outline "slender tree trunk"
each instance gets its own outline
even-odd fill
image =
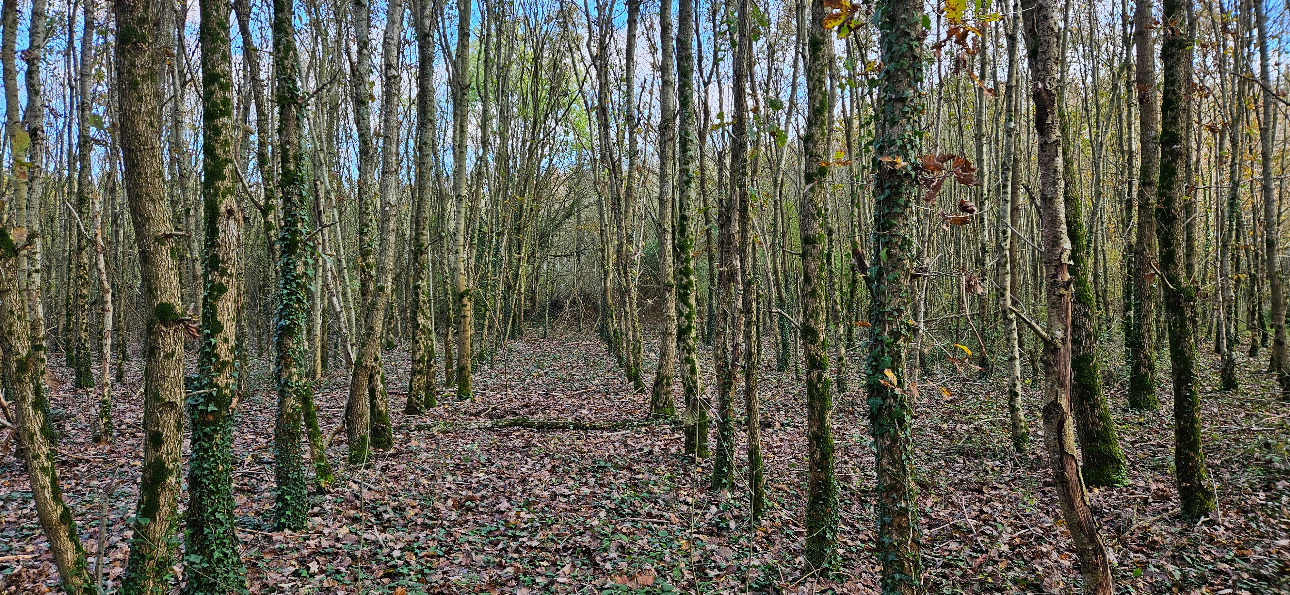
[[[807,407],[808,483],[805,557],[810,571],[828,574],[837,566],[838,488],[834,470],[834,448],[832,429],[833,390],[828,372],[827,313],[825,239],[822,222],[827,194],[828,126],[831,105],[828,87],[828,66],[832,58],[830,33],[823,27],[827,12],[822,0],[811,0],[807,29],[805,78],[807,91],[806,122],[803,137],[805,184],[799,206],[799,222],[802,262],[801,294],[802,314],[800,337],[805,363]]]
[[[415,211],[412,248],[413,301],[412,326],[412,366],[405,413],[415,415],[437,406],[435,335],[433,313],[431,305],[433,298],[433,280],[429,253],[432,204],[437,187],[432,182],[437,157],[436,144],[435,84],[434,80],[436,16],[439,4],[433,0],[417,0],[413,6],[418,53],[416,153]]]
[[[455,335],[457,346],[455,351],[456,367],[454,374],[458,399],[471,399],[473,308],[473,294],[469,282],[467,238],[471,230],[467,220],[468,197],[466,193],[466,149],[469,105],[467,96],[470,86],[470,29],[471,0],[457,0],[458,20],[456,47],[451,79],[453,114],[453,204],[451,208],[450,239],[452,246],[452,258],[453,296],[457,310]]]
[[[388,392],[385,386],[381,353],[384,340],[387,308],[391,297],[399,219],[398,205],[403,197],[399,176],[399,159],[401,152],[399,144],[398,97],[401,92],[400,53],[403,25],[403,8],[400,0],[391,0],[388,5],[383,48],[381,123],[382,144],[381,149],[380,196],[381,204],[378,259],[371,295],[365,306],[364,333],[352,373],[346,419],[350,450],[349,457],[350,464],[365,464],[368,460],[367,446],[383,451],[392,447],[392,431],[388,408]]]
[[[1008,401],[1011,440],[1015,451],[1019,453],[1027,450],[1030,440],[1022,399],[1020,338],[1017,317],[1012,309],[1018,286],[1018,278],[1021,274],[1019,246],[1012,236],[1021,225],[1021,201],[1018,195],[1020,178],[1016,148],[1016,113],[1020,102],[1018,79],[1018,32],[1020,17],[1016,14],[1008,18],[1007,28],[1008,48],[1008,67],[1004,100],[1003,146],[1000,166],[999,187],[1000,200],[999,221],[1000,310],[1004,323],[1004,332],[1007,342],[1008,366]]]
[[[673,389],[674,384],[678,319],[677,314],[677,286],[673,261],[673,243],[674,193],[672,172],[676,140],[676,84],[674,70],[672,0],[660,0],[659,14],[660,70],[661,84],[660,91],[658,205],[658,221],[656,227],[660,276],[662,288],[662,304],[663,322],[660,334],[658,362],[652,388],[650,406],[651,416],[669,418],[675,416]]]
[[[185,592],[195,595],[242,592],[247,589],[235,526],[235,504],[232,491],[232,448],[236,403],[238,367],[236,362],[237,324],[242,272],[241,243],[243,219],[235,196],[234,149],[236,130],[233,116],[230,0],[200,0],[199,40],[201,51],[203,138],[202,198],[204,219],[203,290],[201,321],[202,342],[198,355],[198,386],[187,404],[192,427],[192,452],[188,469],[189,505],[185,517]]]
[[[1262,116],[1260,120],[1260,150],[1262,199],[1263,205],[1264,274],[1268,280],[1271,324],[1273,331],[1273,338],[1269,369],[1275,375],[1284,399],[1290,399],[1290,355],[1287,348],[1285,284],[1279,249],[1280,215],[1272,181],[1273,144],[1276,134],[1276,121],[1277,111],[1273,100],[1266,90],[1262,93]],[[1267,19],[1263,2],[1255,0],[1254,4],[1260,60],[1260,80],[1266,85],[1272,85],[1267,28]]]
[[[1154,44],[1152,39],[1153,17],[1152,10],[1153,0],[1135,0],[1134,28],[1136,93],[1139,109],[1139,136],[1140,156],[1137,207],[1137,226],[1132,274],[1134,281],[1132,315],[1135,323],[1126,339],[1131,357],[1128,403],[1131,408],[1141,410],[1155,410],[1160,407],[1156,390],[1155,342],[1154,337],[1155,315],[1156,239],[1155,207],[1160,161],[1159,127],[1160,109],[1155,90],[1156,81]]]
[[[275,370],[278,406],[274,432],[276,493],[274,515],[275,527],[288,530],[301,530],[307,525],[308,503],[301,445],[304,408],[312,399],[312,389],[307,377],[308,356],[307,351],[308,286],[310,278],[306,189],[302,142],[303,115],[299,76],[299,61],[295,40],[295,19],[294,0],[273,0],[273,31],[275,87],[279,118],[277,152],[279,160],[277,189],[281,199],[282,220],[277,242],[279,255],[278,299],[275,327]]]
[[[678,22],[676,52],[679,122],[678,154],[677,221],[674,254],[678,261],[677,300],[678,315],[677,344],[685,404],[684,424],[685,430],[685,452],[699,458],[709,457],[707,407],[701,391],[697,352],[696,299],[696,278],[694,266],[694,249],[696,240],[694,199],[696,174],[696,153],[701,149],[696,138],[695,59],[695,0],[678,0]]]
[[[1195,34],[1190,0],[1164,0],[1163,37],[1161,47],[1162,83],[1160,172],[1156,211],[1164,289],[1174,400],[1175,464],[1179,493],[1184,516],[1193,519],[1209,514],[1215,507],[1214,491],[1207,472],[1201,440],[1200,400],[1196,337],[1196,282],[1186,271],[1187,236],[1185,231],[1187,202],[1193,200],[1187,189],[1190,184],[1184,171],[1189,155],[1189,145],[1193,46]]]
[[[1109,594],[1114,591],[1107,552],[1091,510],[1081,473],[1070,410],[1071,390],[1071,337],[1072,281],[1068,270],[1071,248],[1063,202],[1062,143],[1057,102],[1061,94],[1059,66],[1059,30],[1053,0],[1023,0],[1021,4],[1032,80],[1032,96],[1038,145],[1039,194],[1043,234],[1043,259],[1046,278],[1047,335],[1045,339],[1045,404],[1043,408],[1044,440],[1062,513],[1079,556],[1086,594]]]
[[[0,378],[12,409],[16,432],[39,522],[47,540],[65,592],[71,595],[91,594],[97,592],[88,572],[85,554],[71,509],[63,499],[55,459],[45,382],[45,362],[43,352],[43,323],[32,318],[43,315],[24,302],[22,282],[33,283],[28,267],[34,250],[38,232],[29,228],[26,219],[31,177],[38,177],[43,164],[43,111],[45,106],[40,85],[40,61],[45,43],[45,1],[35,0],[29,7],[27,91],[27,126],[19,127],[15,45],[18,34],[18,8],[16,0],[4,0],[0,15],[3,38],[0,48],[6,103],[7,137],[13,160],[14,188],[0,196]],[[39,300],[39,285],[26,291]],[[40,220],[38,211],[31,219]]]

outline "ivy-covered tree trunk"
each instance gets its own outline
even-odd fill
[[[1132,272],[1134,287],[1132,293],[1132,317],[1134,322],[1125,338],[1130,356],[1130,367],[1128,401],[1129,407],[1138,410],[1155,410],[1160,407],[1156,387],[1155,344],[1154,333],[1156,321],[1154,280],[1157,275],[1154,266],[1157,245],[1155,207],[1160,161],[1160,146],[1158,136],[1160,117],[1160,108],[1155,89],[1156,83],[1154,45],[1152,37],[1153,21],[1153,0],[1135,0],[1134,30],[1136,94],[1139,110],[1139,163],[1137,209],[1137,227],[1134,245]]]
[[[203,155],[202,195],[204,227],[203,290],[197,388],[187,402],[192,430],[188,475],[189,503],[185,518],[185,594],[241,593],[247,588],[235,525],[235,504],[232,491],[232,447],[236,405],[238,367],[236,353],[242,272],[241,244],[243,220],[235,193],[234,152],[237,131],[233,116],[230,0],[201,0],[199,34],[202,79]]]
[[[1155,213],[1158,227],[1160,267],[1163,279],[1174,400],[1175,467],[1182,510],[1185,517],[1195,519],[1211,513],[1215,507],[1215,495],[1207,471],[1201,439],[1200,403],[1196,329],[1196,280],[1187,274],[1185,259],[1188,239],[1185,231],[1187,202],[1195,199],[1187,191],[1190,182],[1184,172],[1189,155],[1190,118],[1193,48],[1195,33],[1190,0],[1164,0],[1163,19],[1164,36],[1161,43],[1162,85],[1159,185]]]
[[[114,3],[117,26],[118,129],[121,141],[125,186],[134,228],[144,290],[144,305],[148,310],[143,415],[144,442],[142,476],[138,506],[131,524],[133,536],[121,592],[130,595],[159,595],[169,590],[169,575],[173,560],[181,468],[182,421],[184,397],[184,334],[191,321],[183,309],[179,264],[174,257],[175,232],[164,177],[164,164],[160,139],[161,91],[160,68],[165,38],[154,0],[119,0]]]
[[[279,529],[300,530],[306,526],[308,506],[303,459],[301,430],[305,403],[311,400],[312,388],[308,380],[308,356],[307,321],[310,304],[308,292],[313,262],[308,241],[308,222],[305,172],[303,166],[302,143],[303,114],[299,82],[299,61],[295,40],[295,16],[293,0],[273,0],[273,55],[276,97],[279,117],[277,154],[279,161],[278,193],[281,199],[282,219],[277,242],[279,256],[277,312],[275,316],[275,350],[274,371],[278,400],[274,432],[275,478],[276,483],[274,523]]]
[[[695,61],[695,0],[678,0],[676,58],[679,125],[677,172],[678,170],[676,229],[673,251],[678,263],[677,280],[677,344],[685,407],[684,418],[685,452],[701,459],[709,456],[707,407],[701,391],[697,352],[697,292],[694,262],[694,250],[696,239],[694,202],[696,173],[696,159],[699,148],[696,136]]]
[[[883,593],[915,594],[922,590],[921,539],[913,458],[911,384],[916,375],[904,357],[913,331],[910,310],[915,285],[910,281],[914,248],[912,213],[920,194],[916,167],[921,134],[919,125],[924,107],[919,98],[924,77],[923,28],[923,4],[916,0],[884,0],[877,23],[880,34],[881,62],[885,65],[879,78],[880,103],[877,107],[872,168],[875,172],[873,252],[876,258],[869,273],[871,300],[869,318],[873,324],[865,373],[871,426],[877,466],[876,504],[878,557],[882,565],[881,585]],[[812,165],[821,159],[807,158]]]
[[[651,393],[650,408],[651,416],[666,418],[675,416],[673,387],[676,368],[676,347],[678,328],[677,286],[673,255],[674,180],[672,171],[676,146],[676,86],[674,67],[672,0],[660,0],[659,12],[660,74],[660,112],[658,130],[659,141],[658,216],[656,228],[659,264],[659,275],[661,282],[663,324],[660,332],[658,361]]]
[[[832,429],[833,390],[828,372],[827,310],[829,303],[825,291],[827,268],[823,255],[826,250],[823,222],[827,192],[828,126],[831,107],[828,83],[828,71],[832,57],[830,33],[823,27],[827,12],[822,0],[812,0],[807,26],[805,79],[807,92],[806,123],[803,135],[805,185],[799,203],[799,225],[802,261],[801,295],[802,313],[800,337],[805,362],[808,454],[808,490],[806,508],[806,532],[805,557],[810,571],[828,574],[837,566],[838,488],[834,470],[834,447]]]
[[[1057,102],[1061,95],[1059,66],[1059,31],[1054,0],[1022,0],[1021,4],[1032,82],[1031,90],[1038,147],[1039,194],[1042,230],[1042,257],[1045,276],[1045,298],[1047,313],[1047,331],[1044,337],[1045,403],[1043,407],[1044,441],[1061,510],[1079,557],[1086,594],[1108,595],[1114,591],[1108,556],[1089,503],[1087,491],[1083,482],[1070,409],[1071,373],[1071,316],[1072,284],[1068,268],[1071,248],[1066,226],[1062,166],[1062,139]]]
[[[432,306],[433,282],[429,253],[432,201],[438,194],[438,185],[432,185],[436,166],[436,106],[434,77],[435,59],[436,2],[432,0],[417,0],[413,6],[418,55],[415,155],[415,209],[412,236],[412,338],[410,378],[405,413],[415,415],[437,406],[435,332]]]

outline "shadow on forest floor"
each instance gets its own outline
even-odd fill
[[[273,394],[264,361],[252,366],[253,389],[241,404],[235,449],[238,522],[252,593],[599,593],[876,592],[877,562],[873,556],[873,458],[862,394],[853,391],[839,398],[834,417],[841,499],[841,575],[824,584],[800,575],[805,476],[804,404],[801,383],[767,363],[761,385],[768,492],[772,503],[763,526],[750,531],[743,491],[725,500],[706,490],[709,463],[693,466],[681,454],[680,429],[659,423],[589,431],[481,427],[489,420],[518,417],[603,422],[642,420],[647,411],[648,396],[634,393],[597,339],[578,335],[515,341],[494,362],[478,369],[476,401],[442,400],[439,407],[419,418],[395,415],[395,449],[378,454],[368,470],[340,469],[332,492],[314,496],[309,529],[295,534],[271,531]],[[1204,414],[1206,447],[1220,502],[1221,518],[1196,524],[1180,520],[1171,476],[1172,432],[1166,370],[1161,370],[1163,411],[1142,415],[1125,410],[1122,382],[1107,390],[1131,469],[1129,486],[1094,491],[1095,512],[1115,553],[1117,582],[1122,592],[1287,592],[1290,563],[1290,403],[1276,399],[1261,361],[1244,365],[1245,389],[1228,395],[1211,391],[1216,374],[1205,375]],[[1018,457],[1008,442],[1004,381],[967,379],[952,372],[930,374],[923,384],[949,390],[921,390],[915,429],[928,592],[1074,592],[1079,584],[1077,562],[1061,522],[1040,447]],[[64,489],[74,506],[87,550],[95,551],[104,488],[118,478],[121,487],[107,497],[107,575],[110,590],[119,584],[127,552],[126,520],[136,503],[140,453],[139,361],[134,360],[126,384],[117,388],[118,442],[111,450],[89,445],[87,399],[59,380],[71,377],[58,361],[52,394]],[[0,464],[0,593],[58,592],[52,561],[36,521],[25,475],[6,442]],[[343,412],[347,375],[338,371],[322,381],[317,398],[324,432],[336,427]],[[409,360],[403,352],[387,354],[392,412],[401,412]],[[1036,393],[1026,392],[1032,435],[1039,440]],[[328,451],[334,465],[344,462],[343,433]]]

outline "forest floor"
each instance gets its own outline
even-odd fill
[[[241,405],[235,445],[237,520],[252,593],[744,593],[876,592],[878,564],[874,556],[874,462],[862,392],[853,390],[838,398],[834,419],[841,498],[841,574],[827,583],[801,576],[806,459],[803,390],[791,373],[777,373],[769,356],[761,387],[769,510],[762,527],[750,528],[743,485],[727,498],[706,489],[710,462],[694,465],[682,455],[680,428],[665,424],[630,424],[646,418],[648,397],[632,390],[597,339],[577,334],[542,339],[539,334],[513,343],[491,363],[477,370],[475,401],[444,400],[438,408],[416,419],[401,415],[408,363],[403,353],[387,354],[396,445],[366,469],[345,469],[343,435],[328,451],[339,476],[330,493],[315,495],[307,531],[272,531],[272,433],[275,398],[265,362],[253,366],[250,393]],[[1290,404],[1275,397],[1260,358],[1243,369],[1244,388],[1234,393],[1214,393],[1216,374],[1204,375],[1204,435],[1210,471],[1217,484],[1221,516],[1197,524],[1180,519],[1172,477],[1172,420],[1166,369],[1161,373],[1162,411],[1143,415],[1125,410],[1122,381],[1107,389],[1131,468],[1129,486],[1093,491],[1092,500],[1111,549],[1120,593],[1290,593]],[[950,368],[930,374],[925,385],[947,388],[920,391],[914,428],[928,592],[1077,592],[1079,575],[1068,532],[1063,528],[1040,445],[1037,392],[1028,388],[1025,400],[1035,444],[1022,456],[1011,449],[1001,380],[977,381]],[[89,444],[86,398],[67,387],[68,371],[55,361],[52,398],[60,440],[60,469],[65,493],[74,505],[86,549],[95,553],[101,524],[106,527],[105,575],[110,591],[120,582],[128,547],[125,522],[136,503],[140,453],[139,359],[134,359],[117,401],[119,440],[110,450]],[[52,561],[38,526],[25,475],[6,441],[0,462],[0,593],[59,592]],[[348,378],[339,371],[322,380],[317,395],[324,432],[340,424]],[[614,429],[575,431],[487,427],[513,417],[624,423]]]

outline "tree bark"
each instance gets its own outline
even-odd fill
[[[1175,466],[1182,509],[1185,517],[1195,519],[1209,514],[1215,507],[1214,491],[1207,472],[1201,438],[1200,400],[1196,337],[1196,282],[1186,271],[1187,236],[1185,231],[1187,203],[1193,199],[1184,170],[1189,156],[1189,145],[1193,45],[1195,34],[1190,0],[1164,0],[1163,25],[1164,35],[1161,46],[1162,84],[1159,185],[1155,210],[1160,248],[1160,262],[1163,278],[1174,403]]]
[[[1071,387],[1071,335],[1072,281],[1068,270],[1071,250],[1063,201],[1062,142],[1057,101],[1061,95],[1059,66],[1059,30],[1053,0],[1023,0],[1021,4],[1032,82],[1035,127],[1038,143],[1039,196],[1043,232],[1042,255],[1046,281],[1047,333],[1044,352],[1045,371],[1044,440],[1062,513],[1079,556],[1086,594],[1109,594],[1114,591],[1107,552],[1091,510],[1082,477],[1070,411]]]
[[[1135,236],[1132,273],[1134,284],[1132,299],[1132,315],[1134,323],[1126,340],[1131,355],[1128,402],[1131,409],[1154,410],[1160,408],[1155,385],[1156,375],[1154,330],[1155,324],[1155,299],[1156,221],[1154,213],[1160,162],[1159,127],[1160,109],[1155,90],[1156,83],[1154,46],[1151,30],[1153,26],[1152,0],[1135,0],[1134,28],[1136,93],[1139,109],[1139,136],[1140,156],[1137,207],[1138,224]]]
[[[185,593],[194,595],[243,592],[247,588],[235,525],[235,503],[232,491],[232,447],[236,405],[238,367],[236,353],[242,270],[241,247],[243,220],[235,195],[234,148],[236,129],[233,117],[230,0],[200,0],[199,41],[201,51],[203,138],[203,164],[202,187],[204,239],[201,327],[202,342],[198,354],[198,385],[187,403],[192,429],[188,482],[190,498],[185,520]]]
[[[799,220],[802,266],[801,292],[802,314],[800,337],[805,364],[807,408],[808,482],[805,555],[809,571],[828,574],[837,566],[838,488],[834,470],[834,448],[832,429],[833,390],[828,372],[827,315],[828,302],[825,289],[827,265],[823,257],[826,241],[822,223],[827,189],[828,122],[831,108],[827,77],[832,56],[830,35],[823,22],[827,15],[823,0],[811,0],[807,29],[805,78],[807,91],[806,126],[803,132],[804,166],[804,186],[799,205]]]

